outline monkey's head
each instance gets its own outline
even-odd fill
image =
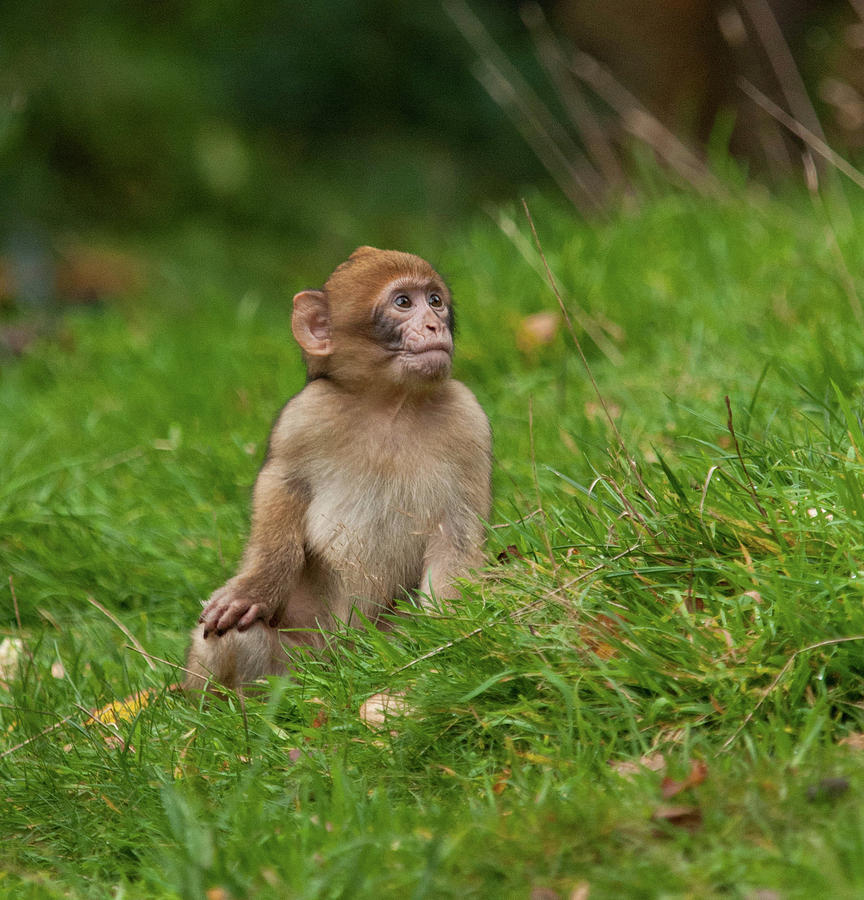
[[[352,388],[394,387],[411,390],[421,390],[446,380],[450,373],[453,350],[453,321],[452,298],[444,281],[426,261],[412,254],[361,246],[331,274],[323,289],[302,291],[295,296],[292,323],[293,333],[303,351],[309,380],[325,376]]]

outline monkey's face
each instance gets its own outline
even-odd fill
[[[426,261],[412,254],[362,247],[332,273],[323,290],[305,290],[295,296],[292,326],[294,335],[303,350],[310,379],[325,376],[358,391],[412,390],[435,384],[449,377],[452,359],[454,325],[451,295],[442,279]]]
[[[402,277],[389,282],[380,293],[373,308],[371,338],[383,352],[390,376],[398,383],[433,382],[448,378],[451,368],[453,349],[451,298],[445,285],[438,279],[419,279]]]

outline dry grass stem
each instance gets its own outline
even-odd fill
[[[587,150],[610,187],[627,188],[627,179],[615,149],[604,128],[586,100],[580,87],[569,68],[564,54],[541,6],[535,2],[529,2],[520,7],[520,14],[535,44],[538,58],[557,90],[560,99],[571,122],[582,138]]]
[[[801,139],[815,153],[825,159],[860,188],[864,189],[864,175],[838,154],[820,138],[787,113],[750,82],[746,79],[739,77],[738,82],[740,88],[756,103],[791,132]]]
[[[721,750],[726,750],[736,739],[753,718],[768,697],[773,691],[800,655],[823,647],[856,641],[864,641],[864,634],[823,640],[807,646],[793,652],[777,675],[766,689],[754,708],[746,715],[741,724],[731,736],[721,745]]]
[[[620,448],[643,494],[652,506],[656,509],[656,500],[645,485],[634,459],[630,456],[612,415],[595,379],[558,288],[541,243],[532,217],[526,201],[523,198],[522,203],[538,252],[543,263],[549,284],[558,303],[568,329],[593,388]]]
[[[37,734],[3,751],[0,755],[0,760],[27,746],[42,737],[46,736],[56,730],[68,723],[73,719],[73,715],[68,715],[61,720],[47,727]]]
[[[595,318],[570,297],[568,299],[569,310],[579,326],[585,331],[598,349],[613,365],[620,366],[624,360],[623,355],[614,342],[621,330],[612,323],[605,323]],[[502,211],[489,209],[488,213],[499,228],[531,267],[545,283],[547,278],[544,266],[536,250],[518,228],[514,219]],[[604,331],[611,335],[609,338]]]
[[[649,146],[681,177],[699,192],[720,195],[726,194],[722,184],[710,171],[703,161],[644,107],[610,72],[591,56],[578,50],[570,59],[570,70],[580,79],[591,87],[619,116],[623,126],[629,133]]]
[[[793,116],[824,143],[825,137],[820,122],[807,92],[806,87],[776,18],[767,0],[742,0],[742,5],[754,28]]]
[[[93,597],[88,595],[86,599],[90,603],[108,618],[131,642],[135,649],[143,655],[148,665],[152,671],[156,671],[156,667],[140,643],[122,622],[112,613],[108,610]]]
[[[542,525],[541,531],[549,560],[553,568],[553,572],[557,573],[558,564],[555,559],[547,525],[547,517],[543,506],[537,473],[534,440],[533,398],[529,397],[528,417],[529,423],[529,450],[533,484]]]
[[[445,9],[462,35],[478,54],[479,68],[475,74],[493,99],[512,119],[541,162],[568,198],[580,209],[598,211],[602,208],[602,180],[590,162],[557,119],[496,44],[480,20],[463,0],[446,0]]]

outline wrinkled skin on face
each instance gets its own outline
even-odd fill
[[[394,378],[400,381],[413,379],[436,381],[449,376],[453,350],[453,339],[450,326],[451,314],[446,291],[434,281],[417,282],[402,278],[385,286],[375,308],[373,318],[373,331],[377,344],[392,354],[391,365]]]
[[[453,319],[452,298],[444,281],[426,261],[412,254],[362,247],[334,271],[321,291],[303,291],[295,297],[293,325],[295,337],[303,348],[310,380],[324,376],[353,389],[388,385],[402,389],[425,389],[447,379],[450,373],[453,351]]]

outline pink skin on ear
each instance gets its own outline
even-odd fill
[[[326,296],[322,291],[308,290],[296,294],[293,300],[292,329],[295,338],[305,353],[311,356],[329,356],[332,352],[332,345],[329,312]]]

